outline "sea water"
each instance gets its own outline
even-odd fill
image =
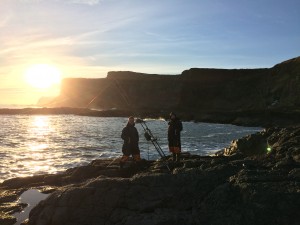
[[[1,126],[0,133],[0,182],[6,179],[48,173],[56,173],[72,167],[89,164],[93,159],[120,157],[123,142],[121,138],[121,131],[127,122],[127,118],[116,118],[94,117],[70,115],[0,115]],[[200,155],[209,155],[230,145],[232,140],[260,131],[263,128],[255,127],[245,127],[222,124],[183,122],[182,141],[182,151]],[[167,121],[149,119],[145,121],[147,126],[156,138],[163,151],[168,155],[167,138],[167,130],[168,126]],[[141,154],[142,158],[154,160],[160,158],[153,145],[144,138],[144,131],[140,123],[135,125],[139,132]]]
[[[19,199],[19,203],[22,203],[27,204],[27,208],[26,206],[23,211],[14,213],[13,216],[16,217],[17,221],[14,225],[19,225],[26,220],[29,216],[30,211],[41,201],[47,198],[49,194],[44,194],[35,189],[30,189],[22,193]]]

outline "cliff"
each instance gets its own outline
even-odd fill
[[[167,109],[178,106],[178,101],[182,88],[182,84],[178,80],[178,76],[142,74],[131,72],[109,72],[107,78],[93,79],[71,78],[62,80],[61,95],[51,103],[51,106],[59,107],[63,106],[72,107],[82,107],[106,109],[117,108],[123,110],[148,110]]]
[[[181,113],[185,119],[204,120],[209,121],[239,123],[246,120],[250,117],[259,119],[270,118],[274,121],[280,118],[299,118],[300,106],[300,56],[276,65],[272,68],[258,69],[206,69],[194,68],[184,71],[179,75],[169,75],[145,74],[126,71],[113,72],[109,72],[106,78],[96,79],[70,78],[63,80],[61,90],[60,96],[53,100],[49,106],[54,107],[76,107],[106,109],[115,109],[131,111],[136,113],[155,112],[161,116],[168,112],[173,111]]]

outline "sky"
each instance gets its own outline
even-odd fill
[[[52,86],[45,88],[34,87],[33,83],[24,78],[27,71],[35,65],[47,65],[59,71],[62,78],[72,77],[95,78],[105,78],[108,71],[130,71],[160,74],[179,74],[184,70],[191,68],[269,68],[283,61],[299,56],[300,44],[300,0],[294,0],[146,0],[0,0],[0,105],[20,104],[24,105],[35,104],[41,96],[54,96],[59,94],[59,84],[54,82]]]

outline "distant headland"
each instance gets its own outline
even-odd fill
[[[0,109],[0,114],[72,114],[96,116],[126,116],[131,115],[149,117],[166,117],[171,111],[175,111],[185,120],[238,124],[238,125],[283,126],[299,123],[300,113],[300,56],[278,64],[271,68],[253,69],[217,69],[193,68],[184,71],[179,75],[170,75],[148,74],[125,71],[109,72],[106,78],[93,79],[79,78],[63,79],[60,96],[50,99],[42,97],[37,104],[43,108],[7,109]]]

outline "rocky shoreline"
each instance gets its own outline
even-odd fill
[[[219,111],[204,111],[200,112],[184,111],[178,109],[174,109],[183,121],[191,121],[200,122],[217,123],[232,124],[242,126],[251,126],[272,127],[277,126],[282,127],[289,126],[300,123],[300,111],[285,110],[277,111],[276,110],[252,111],[227,112]],[[132,115],[136,117],[147,118],[169,118],[170,111],[140,110],[127,110],[115,109],[97,110],[86,108],[63,107],[51,108],[44,107],[42,108],[28,108],[18,109],[0,108],[0,115],[77,115],[82,116],[105,117],[127,117]]]
[[[180,164],[174,164],[167,158],[170,172],[163,161],[144,161],[138,165],[130,163],[127,168],[120,170],[117,159],[101,159],[93,161],[88,165],[70,169],[58,174],[48,174],[23,178],[16,178],[5,181],[0,185],[0,224],[11,225],[15,223],[12,213],[23,210],[26,205],[16,202],[22,192],[31,188],[38,189],[45,193],[52,193],[47,199],[41,202],[30,212],[29,219],[25,224],[32,225],[116,225],[147,224],[155,225],[172,224],[198,224],[225,225],[254,224],[258,225],[273,224],[284,224],[295,225],[300,223],[299,213],[300,203],[300,125],[290,127],[280,128],[269,128],[263,131],[232,142],[231,146],[219,152],[214,156],[202,156],[183,154]]]

